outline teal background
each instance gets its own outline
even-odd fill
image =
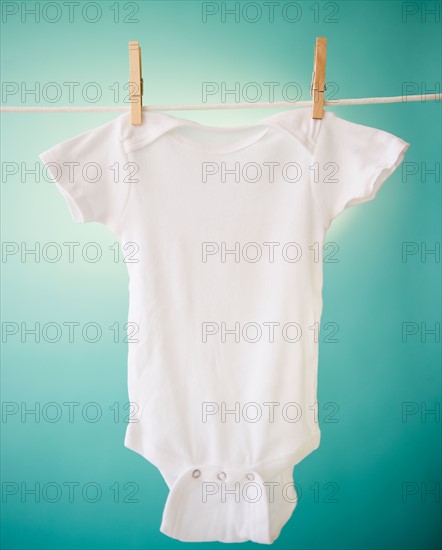
[[[342,118],[391,132],[411,143],[405,162],[416,163],[417,174],[407,178],[400,167],[382,187],[374,201],[348,209],[333,222],[326,239],[339,244],[339,262],[324,264],[324,307],[322,323],[339,323],[339,343],[331,343],[321,334],[318,391],[322,437],[320,447],[295,468],[295,480],[302,492],[296,511],[273,546],[282,549],[431,549],[440,547],[440,343],[430,336],[422,343],[420,333],[402,342],[402,322],[426,323],[428,330],[440,319],[440,257],[422,261],[419,253],[402,262],[402,242],[409,241],[432,248],[440,239],[441,102],[331,107]],[[128,278],[125,264],[112,258],[113,234],[98,224],[74,225],[64,200],[52,184],[29,175],[23,182],[20,173],[2,180],[2,240],[30,247],[51,242],[98,243],[104,252],[101,262],[87,263],[79,254],[71,264],[64,253],[59,262],[3,256],[2,323],[100,323],[104,333],[99,343],[88,343],[79,335],[70,344],[65,331],[58,343],[20,341],[20,334],[9,337],[2,350],[2,403],[16,403],[17,410],[54,402],[64,409],[60,421],[51,422],[44,416],[2,415],[2,547],[6,549],[129,549],[222,548],[222,543],[183,544],[158,532],[168,490],[158,471],[143,458],[122,446],[127,418],[126,353],[122,327],[128,318]],[[2,23],[2,82],[98,82],[104,89],[99,105],[113,105],[111,86],[117,81],[121,88],[128,79],[128,40],[141,41],[146,104],[201,103],[201,82],[297,82],[303,88],[302,99],[309,99],[315,37],[328,38],[327,81],[339,87],[333,99],[401,95],[404,81],[415,83],[420,93],[441,92],[441,24],[424,11],[439,2],[409,3],[418,13],[403,21],[404,2],[296,2],[301,14],[297,23],[286,22],[277,8],[273,23],[265,15],[255,23],[215,17],[201,23],[201,1],[136,1],[138,23],[112,21],[116,2],[100,2],[103,17],[93,24],[77,16],[69,23],[66,10],[56,24],[13,16]],[[53,145],[114,118],[118,113],[1,113],[2,160],[43,171],[37,155]],[[208,124],[241,125],[265,117],[277,109],[171,113]],[[103,494],[94,504],[77,491],[71,503],[66,488],[58,499],[50,481],[65,489],[67,483],[97,483]],[[78,411],[92,401],[103,412],[100,421],[88,423]],[[25,493],[21,484],[40,485],[40,503]],[[29,99],[23,104],[17,96],[4,99],[4,105],[50,105]],[[413,403],[417,413],[402,421],[403,402]],[[65,402],[79,402],[72,423],[66,413]],[[402,502],[403,483],[410,483],[412,495]],[[118,2],[122,18],[132,10],[126,2]],[[439,177],[422,176],[439,162]],[[117,343],[108,327],[119,322]],[[420,414],[439,406],[439,417]],[[427,492],[439,484],[439,497]],[[66,94],[54,105],[68,105]],[[73,104],[84,105],[85,100],[77,95]],[[251,542],[230,547],[258,547]]]

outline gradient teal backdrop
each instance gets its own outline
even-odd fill
[[[3,332],[2,373],[2,547],[6,549],[135,549],[222,548],[220,543],[185,545],[158,532],[168,489],[156,468],[122,445],[128,413],[126,379],[127,344],[122,340],[128,309],[128,278],[125,264],[114,257],[114,237],[99,224],[74,225],[63,197],[43,176],[38,154],[55,144],[112,119],[119,114],[3,113],[2,118],[2,239],[4,243],[2,309]],[[375,200],[346,210],[332,225],[326,239],[339,244],[339,262],[324,264],[324,307],[322,323],[339,323],[339,343],[327,343],[327,329],[321,337],[319,367],[321,446],[294,470],[300,498],[296,511],[273,546],[282,549],[422,550],[440,548],[440,338],[428,333],[440,319],[440,257],[424,253],[440,244],[440,195],[441,103],[418,103],[337,107],[331,109],[342,118],[388,131],[411,143],[403,166],[384,184]],[[200,103],[203,82],[212,82],[232,88],[237,81],[242,92],[250,82],[259,83],[267,101],[265,82],[278,82],[274,100],[283,100],[281,88],[294,81],[302,91],[300,99],[309,99],[315,37],[328,38],[327,81],[332,99],[440,92],[441,70],[440,2],[276,2],[273,21],[263,3],[260,17],[255,3],[241,3],[237,22],[232,15],[222,19],[222,3],[207,3],[220,9],[203,21],[201,1],[100,2],[100,17],[90,2],[80,2],[71,22],[64,2],[24,2],[27,9],[37,5],[38,16],[24,13],[22,2],[3,2],[2,45],[3,104],[8,105],[69,105],[68,82],[76,82],[72,105],[92,104],[80,92],[93,94],[97,82],[103,94],[96,105],[123,104],[128,73],[128,40],[141,41],[146,104]],[[239,126],[271,114],[276,109],[171,113],[208,124]],[[83,254],[95,252],[89,243],[97,243],[104,254],[99,262],[86,261]],[[57,243],[63,252],[59,261],[51,262],[49,243]],[[404,340],[401,332],[406,321],[417,333]],[[25,332],[39,322],[40,342]],[[20,94],[39,84],[43,97]],[[62,97],[50,104],[55,89],[51,81],[63,89]],[[79,243],[71,263],[66,243]],[[40,245],[40,257],[20,254]],[[66,325],[79,323],[71,342]],[[94,327],[96,322],[103,332],[94,344]],[[403,243],[408,243],[413,253],[403,258]],[[208,101],[221,102],[221,96],[214,94]],[[240,548],[258,547],[245,542]]]

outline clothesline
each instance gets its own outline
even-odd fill
[[[247,109],[281,107],[307,107],[312,105],[312,100],[292,102],[288,101],[270,102],[242,103],[193,104],[187,105],[153,105],[143,106],[143,111],[176,111],[199,110]],[[19,106],[0,106],[0,112],[123,112],[130,109],[130,105],[126,106]],[[323,103],[327,106],[356,105],[392,103],[403,103],[419,101],[438,101],[442,98],[442,94],[421,94],[419,95],[407,95],[387,97],[380,97],[349,99],[327,100]]]

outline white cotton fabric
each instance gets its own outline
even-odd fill
[[[323,274],[322,248],[329,225],[345,208],[373,199],[384,181],[400,164],[410,144],[390,133],[344,120],[327,110],[322,120],[312,120],[310,108],[274,114],[253,124],[226,128],[208,126],[162,113],[145,112],[142,126],[131,126],[129,113],[53,147],[39,155],[66,200],[74,222],[101,222],[117,236],[124,252],[126,243],[136,243],[136,262],[126,263],[129,275],[129,320],[138,324],[137,342],[128,343],[128,399],[136,404],[136,422],[129,423],[124,444],[157,466],[170,489],[160,531],[182,541],[205,541],[273,543],[297,506],[292,468],[319,446],[320,438],[317,416],[318,327],[321,323]]]

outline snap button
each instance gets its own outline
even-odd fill
[[[198,469],[195,469],[192,473],[192,477],[196,478],[200,477],[201,473],[202,472]]]
[[[223,472],[222,472],[218,474],[218,479],[221,479],[219,480],[224,481],[227,477],[225,473]]]
[[[248,473],[246,476],[246,477],[249,481],[253,481],[254,479],[254,475],[252,473]]]

